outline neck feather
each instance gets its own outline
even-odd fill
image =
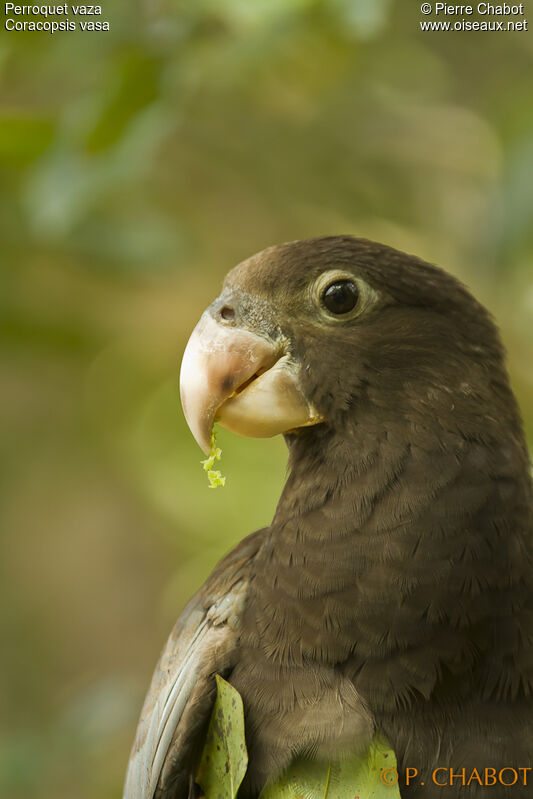
[[[446,674],[477,673],[480,689],[488,693],[513,691],[513,675],[502,676],[503,662],[513,651],[515,637],[507,635],[509,652],[496,640],[511,623],[524,630],[520,615],[529,597],[533,562],[531,547],[531,486],[524,447],[520,437],[489,442],[469,439],[457,434],[433,436],[424,431],[411,430],[410,441],[402,432],[402,426],[370,430],[367,425],[348,427],[340,437],[324,426],[289,436],[290,474],[273,521],[269,560],[275,562],[276,588],[290,598],[302,619],[304,657],[316,656],[320,640],[320,656],[337,663],[349,661],[357,685],[373,706],[392,707],[411,703],[415,695],[429,696]],[[390,687],[390,674],[395,674],[393,691]]]

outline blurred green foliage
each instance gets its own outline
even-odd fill
[[[533,103],[533,45],[531,33],[421,34],[418,5],[391,0],[160,0],[130,4],[109,0],[103,10],[112,27],[109,33],[0,33],[0,173],[2,417],[1,625],[3,685],[0,713],[0,795],[13,798],[118,797],[139,706],[159,649],[178,612],[221,554],[242,536],[270,520],[284,478],[285,458],[283,441],[250,441],[221,433],[227,487],[209,492],[199,461],[202,456],[184,425],[177,396],[177,368],[186,338],[229,267],[260,248],[284,240],[343,231],[378,239],[431,260],[460,275],[492,310],[503,328],[512,374],[530,435],[533,431],[532,319],[533,315]]]

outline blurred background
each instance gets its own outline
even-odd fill
[[[183,422],[177,391],[178,365],[187,336],[231,266],[264,246],[290,239],[334,233],[351,233],[380,240],[435,262],[460,276],[497,316],[507,346],[513,383],[524,413],[530,442],[533,436],[533,33],[420,33],[418,4],[389,0],[159,0],[130,3],[107,0],[102,15],[112,29],[104,33],[2,33],[0,38],[1,434],[1,604],[0,794],[8,799],[118,798],[140,705],[160,649],[181,607],[220,557],[239,537],[269,522],[286,473],[283,440],[251,441],[220,433],[226,489],[210,492],[199,462],[202,456]]]

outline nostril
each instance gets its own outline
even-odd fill
[[[221,318],[227,321],[232,321],[235,317],[235,312],[233,308],[226,305],[221,308],[220,313]]]

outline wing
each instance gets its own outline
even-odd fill
[[[246,538],[220,562],[206,582],[190,601],[179,618],[166,644],[156,668],[141,714],[127,772],[123,799],[185,799],[193,782],[196,759],[201,751],[216,691],[214,674],[227,675],[236,661],[239,632],[239,622],[247,592],[249,567],[263,540],[266,530],[260,530]]]

